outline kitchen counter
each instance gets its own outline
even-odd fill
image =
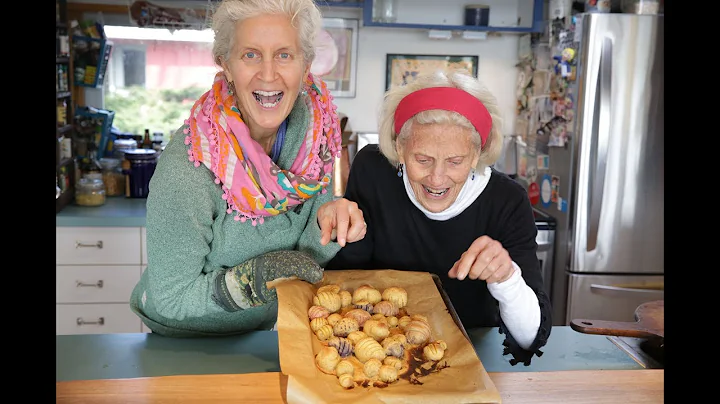
[[[144,227],[146,215],[146,198],[128,198],[121,196],[115,196],[113,197],[106,197],[106,204],[96,207],[86,207],[73,204],[66,206],[63,210],[56,214],[56,226],[80,226],[101,227],[105,226],[128,227]]]
[[[216,338],[167,338],[152,334],[56,335],[56,403],[131,403],[170,402],[177,404],[208,402],[219,403],[247,402],[251,397],[251,403],[286,403],[288,399],[288,378],[280,372],[277,345],[277,333],[273,331],[255,331],[240,336]],[[502,404],[554,404],[566,402],[575,404],[618,403],[629,404],[660,403],[664,401],[664,369],[645,369],[604,336],[579,333],[566,326],[555,326],[542,356],[533,358],[531,365],[510,366],[507,357],[502,356],[502,335],[494,328],[473,329],[467,332],[485,368],[501,396]]]
[[[116,379],[181,375],[225,374],[241,374],[280,371],[277,333],[273,331],[257,331],[238,336],[211,338],[168,338],[153,334],[140,333],[81,335],[56,335],[56,382],[64,381],[98,379]],[[502,341],[504,337],[496,328],[469,329],[468,333],[487,372],[535,372],[581,370],[634,370],[645,369],[605,336],[578,333],[567,326],[555,326],[541,357],[534,357],[529,367],[519,364],[512,366],[508,363],[509,355],[502,356]]]

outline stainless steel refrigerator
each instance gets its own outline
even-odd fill
[[[555,324],[564,325],[577,318],[604,320],[634,321],[633,312],[641,303],[664,298],[664,43],[663,15],[607,14],[577,14],[576,34],[575,79],[569,86],[575,97],[573,105],[574,119],[567,129],[567,141],[563,147],[547,147],[547,161],[538,167],[535,189],[540,201],[533,206],[556,219],[555,258],[550,282]],[[556,178],[560,186],[554,188]]]

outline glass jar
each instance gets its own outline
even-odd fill
[[[643,14],[647,14],[651,15],[658,14],[660,11],[661,6],[660,1],[656,0],[622,0],[622,10],[624,13]]]
[[[89,178],[84,177],[79,180],[76,185],[75,200],[76,204],[82,206],[100,206],[104,204],[106,200],[106,196],[105,185],[101,179]]]
[[[103,158],[99,160],[102,167],[102,179],[104,183],[106,192],[106,196],[119,196],[124,194],[125,186],[125,177],[121,168],[121,160],[113,158]]]

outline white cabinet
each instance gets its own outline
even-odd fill
[[[144,227],[72,227],[56,227],[56,334],[138,333],[144,332],[142,322],[130,309],[129,300],[132,290],[139,280],[144,267]]]

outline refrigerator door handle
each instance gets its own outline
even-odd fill
[[[661,284],[654,288],[639,288],[623,287],[595,284],[590,284],[591,293],[612,297],[617,297],[621,298],[625,297],[637,297],[641,296],[648,301],[653,300],[659,300],[664,299],[664,288]]]
[[[605,37],[602,41],[595,96],[596,100],[592,126],[593,130],[591,144],[592,149],[591,156],[595,156],[595,163],[594,170],[591,166],[588,194],[588,217],[586,251],[593,251],[597,246],[606,170],[608,141],[610,134],[610,116],[612,74],[612,58],[613,44],[611,38]]]

